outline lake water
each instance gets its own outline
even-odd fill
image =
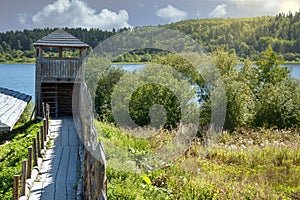
[[[127,71],[131,71],[138,70],[142,69],[145,65],[146,64],[112,64],[112,66],[119,66],[126,70]],[[300,80],[300,64],[287,64],[283,65],[286,66],[292,69],[292,76]]]
[[[24,93],[33,97],[32,101],[34,101],[35,73],[35,64],[0,64],[0,87],[2,87],[10,89]]]
[[[32,101],[34,101],[34,97],[35,75],[35,64],[0,64],[0,87],[2,87],[18,91],[32,96]],[[142,64],[122,64],[121,67],[128,71],[138,70],[144,67],[146,65]],[[292,68],[292,76],[295,77],[300,80],[300,65],[285,65]],[[119,66],[121,65],[117,65],[113,64],[115,66]]]

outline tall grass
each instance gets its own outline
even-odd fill
[[[169,166],[165,168],[149,172],[127,172],[108,163],[107,169],[108,187],[108,199],[300,199],[300,135],[298,130],[276,130],[271,129],[249,130],[241,129],[232,134],[224,132],[220,138],[216,142],[209,146],[204,146],[200,140],[196,139],[192,147],[183,155]],[[123,145],[124,149],[132,154],[132,147],[149,154],[160,144],[157,139],[141,140],[130,136],[126,130],[122,130],[110,124],[97,122],[97,127],[102,129],[105,133],[100,139],[114,144]],[[164,131],[163,135],[171,135]],[[111,155],[106,151],[106,155]]]

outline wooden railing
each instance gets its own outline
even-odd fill
[[[77,85],[79,87],[74,88],[77,92],[78,96],[73,96],[76,100],[76,106],[75,111],[73,107],[73,115],[75,124],[80,137],[83,143],[84,147],[84,159],[83,186],[83,199],[106,199],[106,162],[104,152],[103,144],[99,140],[97,131],[94,125],[94,116],[92,98],[87,88],[86,84],[83,82]]]
[[[19,175],[14,175],[13,180],[13,195],[12,199],[15,200],[24,199],[28,199],[29,192],[32,186],[38,175],[39,171],[39,166],[41,166],[42,160],[42,156],[45,152],[46,148],[46,144],[48,139],[47,135],[49,134],[49,116],[50,108],[48,104],[43,104],[43,124],[40,128],[40,132],[37,133],[37,137],[32,138],[32,146],[28,147],[28,159],[22,161],[22,172],[21,176]],[[31,165],[33,160],[33,166]],[[38,161],[39,158],[39,163]]]
[[[75,81],[76,77],[78,81],[81,81],[83,77],[82,76],[83,73],[78,73],[80,69],[81,71],[82,61],[79,59],[58,59],[42,58],[40,61],[40,68],[41,78],[44,82],[56,80],[60,81]]]

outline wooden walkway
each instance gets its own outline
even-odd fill
[[[41,168],[39,175],[33,186],[31,190],[31,194],[29,199],[33,200],[37,199],[46,200],[72,200],[76,199],[76,190],[78,186],[78,181],[80,174],[79,147],[80,141],[72,118],[64,118],[60,120],[51,120],[50,127],[50,137],[54,138],[54,143],[51,148],[46,151]]]

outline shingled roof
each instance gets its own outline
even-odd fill
[[[37,46],[56,47],[74,47],[78,48],[82,47],[83,48],[87,48],[89,45],[81,41],[69,33],[61,29],[59,29],[55,31],[40,39],[33,43],[33,46]]]
[[[20,117],[26,107],[28,103],[31,99],[31,96],[15,91],[0,87],[0,131],[11,131],[13,127]]]

